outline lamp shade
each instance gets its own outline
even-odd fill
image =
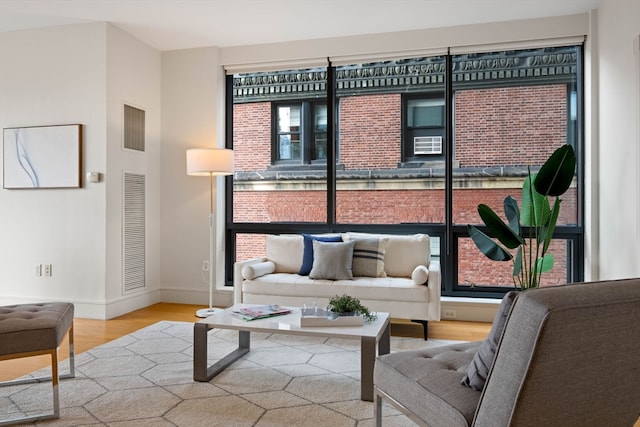
[[[229,149],[215,148],[208,148],[206,149],[188,149],[186,153],[187,169],[187,174],[199,176],[222,175],[232,175],[234,163],[233,151]]]

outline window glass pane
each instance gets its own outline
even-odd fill
[[[251,259],[265,256],[266,252],[266,239],[267,235],[263,234],[239,233],[236,236],[236,261],[245,261]]]
[[[235,162],[235,172],[233,182],[233,221],[245,223],[306,222],[326,222],[327,203],[326,164],[311,164],[311,156],[318,156],[317,149],[310,146],[316,138],[315,133],[322,124],[322,109],[313,109],[310,100],[322,104],[321,100],[326,98],[326,68],[273,71],[261,73],[233,75],[233,142]],[[319,147],[326,147],[326,106],[325,100],[324,117],[325,136]],[[326,159],[326,148],[321,153]],[[309,167],[313,167],[313,173],[309,173]]]
[[[325,105],[316,104],[314,107],[314,123],[313,160],[327,160],[327,106]]]
[[[442,107],[433,97],[444,99],[444,87],[445,65],[444,57],[424,57],[364,64],[355,64],[337,67],[337,97],[339,104],[338,122],[339,160],[337,172],[336,220],[340,223],[374,224],[429,223],[444,224],[444,164],[439,156],[436,162],[423,161],[411,164],[408,157],[413,157],[414,134],[404,134],[406,119],[402,114],[411,114],[413,123],[431,123],[442,121]],[[405,94],[411,94],[413,100],[410,108],[403,108]]]
[[[407,101],[407,123],[408,127],[432,127],[436,126],[440,127],[444,127],[444,99],[416,99]]]
[[[567,47],[498,52],[453,56],[453,90],[454,99],[453,218],[455,224],[482,224],[476,208],[481,203],[488,205],[506,222],[503,205],[505,197],[512,196],[522,206],[522,186],[530,168],[534,173],[557,148],[566,143],[575,145],[575,132],[570,131],[575,125],[571,97],[578,80],[577,71],[578,47]],[[510,262],[503,267],[486,259],[472,243],[459,249],[459,286],[468,283],[512,286]],[[558,225],[577,225],[577,187],[575,183],[563,197]],[[566,268],[556,275],[547,273],[543,275],[543,280],[566,282]],[[551,254],[559,256],[552,247]]]
[[[508,287],[513,289],[513,264],[510,260],[502,262],[489,260],[477,249],[471,238],[462,238],[457,241],[459,245],[458,260],[458,284],[460,288],[470,290],[490,286]],[[555,285],[567,283],[567,279],[570,268],[571,250],[572,246],[570,241],[557,239],[552,242],[550,250],[554,257],[554,266],[552,270],[542,274],[541,286]]]

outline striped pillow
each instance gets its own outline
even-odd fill
[[[378,277],[387,277],[384,268],[384,259],[386,247],[388,242],[388,238],[359,238],[353,239],[355,243],[353,254],[352,268],[353,276]]]

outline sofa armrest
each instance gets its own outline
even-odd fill
[[[429,267],[429,275],[427,285],[429,289],[429,313],[432,320],[440,320],[441,314],[441,272],[440,265],[438,261],[431,260]]]
[[[267,261],[267,257],[261,257],[237,262],[234,265],[234,280],[233,278],[234,286],[234,298],[233,303],[238,304],[242,303],[242,285],[243,279],[242,274],[242,270],[245,266],[259,263]]]

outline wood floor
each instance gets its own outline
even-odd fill
[[[203,307],[198,305],[159,303],[110,320],[99,320],[76,318],[74,321],[75,353],[78,354],[105,343],[162,320],[195,322],[199,319],[195,315],[195,310]],[[429,322],[429,338],[436,339],[467,340],[480,340],[484,338],[490,329],[490,324],[483,323],[452,321]],[[33,371],[50,365],[50,356],[37,356],[4,361],[0,361],[0,381],[13,379]],[[422,337],[422,325],[405,321],[392,321],[392,335]],[[59,351],[60,360],[67,359],[68,351],[67,339],[65,337]]]

